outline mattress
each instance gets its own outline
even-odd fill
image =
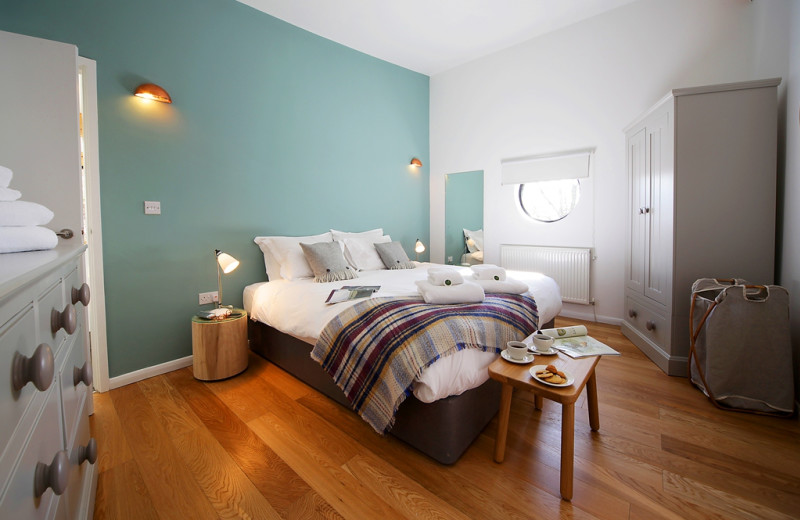
[[[374,293],[374,297],[420,297],[414,281],[427,279],[427,269],[439,264],[421,263],[415,269],[362,271],[357,279],[325,283],[317,283],[310,279],[290,281],[280,280],[251,284],[244,288],[244,306],[251,318],[313,345],[328,322],[346,307],[356,304],[358,299],[329,305],[325,301],[330,292],[345,285],[379,285],[381,289]],[[488,366],[498,355],[469,348],[439,360],[421,373],[413,385],[413,393],[421,402],[428,403],[453,395],[459,395],[465,391],[483,384],[488,378]],[[507,271],[507,277],[524,281],[530,287],[529,294],[535,299],[538,309],[540,326],[551,321],[562,309],[559,288],[553,279],[539,273],[516,271]],[[465,267],[457,269],[465,276],[471,276],[471,270]]]

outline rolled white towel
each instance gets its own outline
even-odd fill
[[[504,268],[491,264],[479,264],[471,266],[475,279],[482,280],[491,280],[504,281],[506,278],[506,272]]]
[[[10,202],[0,202],[0,226],[38,226],[45,225],[53,219],[54,215],[52,211],[40,204],[32,202],[22,201],[12,201]]]
[[[6,188],[8,187],[13,174],[9,168],[0,165],[0,188]]]
[[[490,280],[476,279],[475,282],[483,288],[485,293],[522,294],[529,290],[529,286],[525,282],[515,279],[507,278],[504,280]]]
[[[53,249],[58,243],[58,238],[54,232],[50,229],[38,226],[13,226],[11,227],[0,227],[0,253],[12,253],[29,251]]]
[[[467,281],[459,285],[443,286],[439,286],[433,285],[425,280],[420,280],[415,282],[425,302],[431,304],[448,304],[471,303],[479,303],[483,301],[485,297],[483,289],[475,283]]]
[[[0,187],[0,201],[14,201],[18,200],[21,196],[21,192],[13,189],[4,187]]]
[[[442,286],[459,285],[465,282],[461,274],[454,268],[433,267],[428,269],[428,282],[436,286]]]

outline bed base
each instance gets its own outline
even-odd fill
[[[500,383],[490,379],[481,386],[467,391],[457,396],[452,396],[430,403],[423,403],[412,395],[405,400],[398,411],[394,425],[389,433],[437,461],[447,465],[455,463],[493,418],[499,409]],[[311,359],[310,354],[313,346],[292,336],[288,335],[260,322],[248,320],[248,332],[250,348],[255,352],[342,405],[351,408],[346,397],[320,365]],[[544,327],[552,326],[552,322]]]

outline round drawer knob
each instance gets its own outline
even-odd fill
[[[69,462],[67,452],[61,449],[55,456],[52,462],[49,466],[40,462],[36,465],[34,479],[34,487],[35,497],[41,497],[48,488],[52,489],[54,494],[59,495],[63,494],[66,489],[68,483],[69,469]]]
[[[637,317],[638,314],[636,310],[632,309],[631,308],[628,312],[629,317],[633,318]]]
[[[71,300],[73,305],[81,302],[85,306],[89,305],[90,297],[90,290],[88,284],[83,283],[80,288],[73,287],[71,293]]]
[[[62,328],[69,334],[74,333],[77,327],[77,314],[73,304],[67,304],[63,311],[59,313],[55,308],[51,312],[51,330],[54,335],[58,330]]]
[[[32,382],[37,389],[41,391],[47,390],[53,381],[54,371],[54,360],[53,353],[49,345],[43,343],[38,346],[30,358],[15,352],[12,364],[12,384],[15,391],[21,390],[28,382]]]
[[[653,331],[656,329],[656,325],[655,322],[648,320],[645,325],[647,330],[649,331]]]
[[[84,461],[88,461],[90,464],[94,464],[97,460],[98,452],[97,443],[94,438],[90,438],[86,446],[79,446],[78,451],[78,465],[82,464]]]
[[[81,368],[77,367],[73,367],[73,383],[76,387],[81,382],[88,387],[92,384],[93,380],[93,375],[91,363],[87,360]]]

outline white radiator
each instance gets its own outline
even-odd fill
[[[585,248],[552,247],[536,246],[512,245],[502,244],[500,248],[500,265],[506,269],[515,270],[540,272],[554,279],[560,288],[563,301],[571,303],[591,304],[590,291],[591,249]]]

